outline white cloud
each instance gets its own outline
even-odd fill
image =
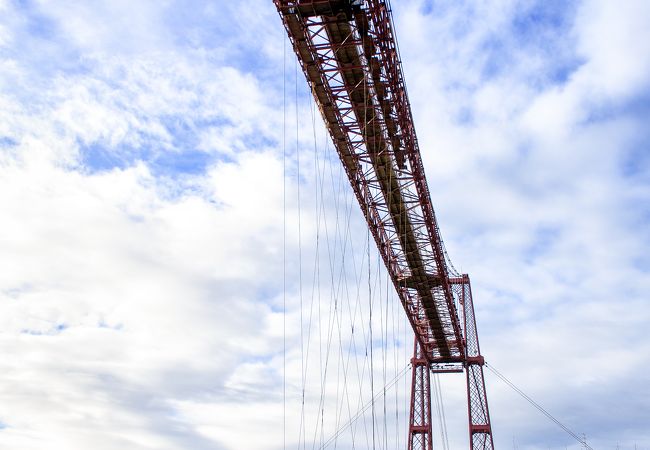
[[[615,101],[621,101],[648,89],[648,80],[647,75],[650,70],[650,62],[642,56],[650,53],[650,32],[644,19],[650,12],[648,2],[640,1],[631,1],[618,5],[605,1],[595,1],[583,4],[579,10],[574,31],[578,38],[577,48],[580,54],[587,59],[586,65],[577,72],[576,79],[584,78],[584,83],[589,83],[595,88],[598,96],[604,96]]]
[[[605,2],[582,2],[542,45],[535,37],[511,31],[512,18],[537,8],[536,3],[489,4],[496,17],[482,11],[482,6],[464,5],[456,9],[434,4],[430,16],[422,17],[424,2],[407,2],[400,11],[395,4],[409,90],[425,94],[413,97],[415,118],[434,202],[454,264],[472,275],[485,357],[578,432],[585,432],[592,446],[644,444],[648,439],[639,420],[638,403],[628,397],[628,390],[642,391],[647,379],[637,364],[647,364],[647,342],[641,325],[649,317],[642,292],[648,287],[647,267],[639,264],[649,241],[644,210],[638,203],[648,184],[626,176],[623,165],[635,148],[647,146],[646,115],[637,103],[647,101],[646,30],[641,25],[645,5],[631,2],[620,8]],[[514,434],[520,447],[533,448],[565,444],[563,432],[526,407],[511,415],[519,400],[509,395],[487,374],[497,446],[511,445]],[[501,59],[492,75],[481,78],[494,53],[485,48],[497,40]],[[622,421],[604,426],[600,406],[615,407]],[[576,61],[565,77],[548,77],[567,59]],[[643,171],[644,160],[636,158],[636,169]]]
[[[146,426],[142,422],[148,401],[159,402],[163,411],[151,420],[163,425],[178,426],[165,398],[200,396],[223,383],[242,357],[269,352],[271,341],[264,337],[270,310],[255,295],[255,290],[268,284],[275,272],[262,269],[261,260],[278,259],[275,249],[268,247],[279,240],[279,228],[249,221],[246,228],[239,228],[236,214],[196,197],[165,201],[145,166],[98,175],[84,175],[53,168],[32,173],[28,170],[3,169],[2,177],[2,209],[8,217],[2,227],[3,342],[6,404],[21,403],[3,414],[2,419],[8,428],[2,432],[8,449],[14,433],[37,442],[48,441],[53,445],[82,445],[83,436],[74,431],[85,414],[98,420],[83,423],[106,448],[114,448],[116,438],[131,439],[132,448],[159,446],[174,448],[175,444],[154,444],[163,440],[157,423]],[[247,236],[264,233],[269,241],[250,241]],[[270,198],[264,207],[278,210],[277,196]],[[228,194],[219,192],[222,201],[230,201]],[[237,264],[232,264],[232,254],[237,254]],[[239,332],[249,330],[244,341]],[[248,272],[257,273],[255,279],[248,278]]]
[[[299,76],[298,114],[294,110],[294,61],[272,3],[257,1],[217,4],[43,2],[20,5],[0,2],[0,249],[0,347],[0,448],[282,448],[282,348],[286,332],[287,443],[294,448],[299,438],[302,388],[305,383],[305,442],[325,440],[369,399],[367,236],[361,218],[331,148],[314,162],[312,135],[322,152],[326,138],[320,125],[313,131],[304,80]],[[434,202],[453,261],[472,276],[485,357],[577,431],[586,432],[593,446],[649,442],[637,410],[648,407],[629,393],[642,391],[649,344],[642,328],[650,313],[643,298],[650,285],[642,263],[649,238],[639,199],[647,198],[647,183],[626,177],[621,167],[632,146],[645,141],[647,114],[626,107],[647,92],[648,72],[643,3],[586,2],[558,16],[534,25],[539,33],[526,34],[512,23],[537,11],[537,2],[498,2],[427,7],[428,1],[393,2],[409,88]],[[377,256],[371,251],[371,283],[374,294],[375,391],[393,376],[410,357],[411,338],[394,297],[386,310],[386,280],[376,278]],[[569,444],[561,433],[487,375],[497,446],[511,445],[513,434],[522,448]],[[467,445],[462,376],[443,379],[452,448]],[[388,396],[387,441],[404,443],[408,376]],[[160,160],[187,152],[204,153],[207,161],[192,173]],[[368,444],[368,415],[353,426],[358,446]],[[286,51],[287,130],[282,125],[283,46]],[[298,266],[298,188],[300,193],[302,272]],[[380,353],[386,330],[402,344]],[[621,419],[605,426],[604,408],[615,409]],[[102,166],[88,156],[102,151],[114,158]],[[380,401],[378,440],[383,443],[383,405]],[[296,149],[301,149],[301,177],[297,185]],[[328,377],[321,387],[324,362],[329,361]],[[348,430],[338,444],[342,449],[352,437]],[[298,277],[303,279],[301,318]],[[288,159],[283,167],[283,135]],[[352,343],[357,356],[346,357]]]

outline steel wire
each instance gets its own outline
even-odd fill
[[[514,384],[492,366],[485,363],[485,366],[500,379],[542,413],[587,449],[592,450],[594,449],[586,443],[586,440],[580,437],[557,419]]]

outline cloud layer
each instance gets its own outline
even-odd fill
[[[336,441],[339,448],[405,447],[408,376],[398,376],[410,357],[412,338],[366,231],[271,2],[65,2],[0,0],[0,348],[0,449],[192,449],[300,448],[324,443],[379,392],[377,399]],[[648,323],[650,161],[648,157],[650,54],[647,3],[506,1],[445,3],[420,0],[393,1],[392,5],[426,171],[446,245],[457,267],[471,274],[485,359],[595,447],[650,448],[647,426],[650,343],[643,326]],[[487,381],[496,445],[521,448],[578,447],[569,437],[487,373]],[[451,448],[467,446],[463,378],[452,376],[441,379]],[[398,383],[382,391],[397,376]]]

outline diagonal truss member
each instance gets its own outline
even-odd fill
[[[416,359],[426,361],[427,370],[444,371],[466,371],[468,375],[477,367],[482,381],[482,363],[466,347],[467,326],[462,327],[456,305],[464,298],[455,279],[450,278],[445,251],[431,201],[419,149],[389,10],[386,0],[274,0],[294,49],[351,185],[416,337]],[[471,448],[493,448],[489,420],[472,426],[473,402],[485,400],[485,388],[482,384],[478,394],[470,394],[470,433],[488,436],[490,445],[478,445]]]

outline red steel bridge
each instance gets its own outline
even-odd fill
[[[469,276],[456,273],[447,256],[433,209],[423,167],[393,27],[389,0],[274,0],[294,49],[351,185],[415,335],[408,444],[409,450],[432,450],[430,373],[462,372],[466,373],[470,449],[493,449],[493,440],[483,373],[484,360],[480,352]]]

